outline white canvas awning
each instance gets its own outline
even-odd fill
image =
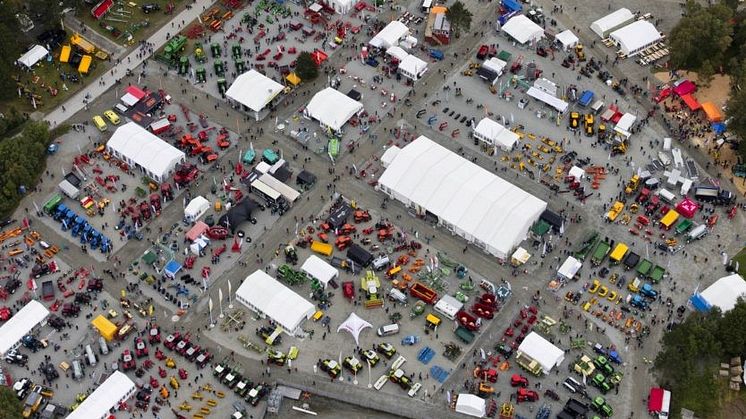
[[[196,221],[198,219],[209,209],[211,204],[207,199],[202,196],[197,196],[190,201],[184,210],[185,218],[192,222]]]
[[[237,77],[225,93],[227,97],[245,106],[255,112],[259,112],[279,94],[285,88],[281,84],[253,69],[252,69]]]
[[[370,40],[369,44],[374,47],[383,49],[387,49],[393,46],[398,45],[401,40],[409,35],[409,29],[405,24],[397,20],[392,21]]]
[[[354,100],[333,88],[328,87],[315,94],[304,110],[305,115],[318,121],[324,126],[330,128],[335,131],[340,131],[342,127],[349,119],[363,110],[363,105],[359,102]]]
[[[559,348],[535,332],[531,332],[523,341],[518,348],[518,352],[523,354],[534,360],[540,364],[544,373],[549,374],[553,368],[557,367],[563,362],[565,354],[563,350]]]
[[[136,165],[156,182],[163,182],[173,171],[176,165],[185,161],[185,154],[170,144],[161,139],[133,121],[119,127],[114,133],[107,143],[107,148],[110,153],[132,165]]]
[[[556,41],[560,43],[565,51],[575,47],[579,41],[578,37],[570,30],[566,30],[561,32],[555,36]]]
[[[590,26],[591,30],[596,33],[599,37],[604,38],[612,31],[633,21],[635,18],[634,14],[627,8],[621,8],[593,22]]]
[[[379,179],[378,187],[394,199],[414,208],[418,213],[431,212],[444,227],[501,259],[507,260],[512,251],[526,236],[531,226],[546,208],[546,202],[539,199],[424,136],[420,136],[400,150],[392,159]]]
[[[615,127],[621,130],[629,132],[636,120],[636,116],[629,113],[624,113],[617,123]]]
[[[0,328],[0,356],[3,356],[11,349],[27,334],[35,327],[46,319],[49,314],[49,310],[42,304],[39,301],[31,300],[5,323]]]
[[[504,69],[508,63],[495,57],[491,57],[489,60],[485,60],[482,64],[482,66],[494,72],[499,76],[503,73]]]
[[[567,111],[569,104],[566,102],[544,91],[532,86],[528,89],[527,94],[533,98],[538,100],[548,105],[553,108],[558,112],[563,113]]]
[[[436,302],[433,309],[446,315],[450,318],[455,318],[456,314],[463,308],[464,304],[452,296],[445,294]]]
[[[328,263],[316,255],[310,255],[306,260],[301,267],[301,270],[310,276],[316,279],[326,288],[329,282],[338,277],[339,273],[338,269]]]
[[[711,306],[718,307],[723,312],[733,309],[739,297],[746,297],[746,281],[738,274],[734,274],[719,279],[714,283],[702,291],[699,295]]]
[[[305,320],[311,317],[315,311],[314,305],[263,271],[257,270],[246,278],[236,292],[236,299],[252,310],[273,320],[287,332],[294,335]]]
[[[544,29],[524,15],[516,15],[509,20],[502,26],[502,30],[520,44],[537,41],[544,37]]]
[[[417,57],[413,55],[409,55],[400,62],[398,69],[401,73],[406,76],[414,80],[419,79],[427,70],[428,64],[424,61]]]
[[[645,49],[654,44],[662,39],[662,35],[653,24],[645,20],[638,20],[613,32],[608,36],[618,44],[622,53],[628,56],[633,56]]]
[[[35,46],[21,56],[17,61],[18,63],[30,68],[32,67],[49,54],[49,51],[45,48],[39,45],[35,45]]]
[[[567,280],[572,279],[582,267],[582,262],[575,258],[570,255],[560,267],[557,272],[559,276]]]
[[[584,178],[585,176],[585,171],[581,168],[577,166],[572,166],[568,172],[568,176],[572,176],[578,181]]]
[[[472,394],[466,393],[462,393],[458,395],[456,403],[455,411],[467,415],[480,418],[484,417],[486,413],[486,400]]]
[[[516,266],[524,264],[530,259],[531,255],[527,250],[520,246],[513,254],[511,257],[511,263]]]
[[[390,55],[391,56],[401,62],[403,60],[408,56],[411,55],[399,46],[392,46],[386,50],[386,54]]]
[[[475,137],[490,144],[498,147],[505,151],[508,151],[512,149],[519,139],[519,136],[506,128],[497,122],[489,118],[483,118],[477,125],[474,133]]]
[[[94,391],[81,402],[79,406],[67,416],[67,419],[81,419],[104,418],[112,416],[111,409],[118,409],[121,403],[125,401],[135,393],[136,385],[128,376],[120,371],[114,371],[102,384],[96,387]]]

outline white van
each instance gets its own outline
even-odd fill
[[[74,359],[72,363],[74,379],[79,380],[83,378],[82,368],[79,361]]]
[[[377,330],[377,335],[381,337],[393,335],[399,333],[399,325],[397,324],[390,324],[382,326]]]
[[[91,347],[91,345],[86,345],[85,350],[87,361],[90,366],[95,366],[97,362],[96,356],[95,355]]]
[[[397,301],[403,304],[407,304],[407,297],[403,292],[398,289],[394,288],[392,288],[389,293],[389,298],[395,301]]]
[[[108,346],[105,339],[103,337],[99,337],[99,345],[100,353],[103,355],[107,355],[109,351]]]

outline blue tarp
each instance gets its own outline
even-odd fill
[[[721,134],[725,132],[727,128],[725,124],[720,122],[721,123],[716,123],[712,124],[712,128],[715,133],[717,134]]]
[[[522,5],[517,1],[519,0],[502,0],[501,3],[503,7],[512,12],[518,12],[522,10]]]
[[[699,294],[694,294],[689,301],[697,311],[703,312],[707,312],[711,309],[711,305]]]
[[[170,260],[166,265],[164,269],[164,274],[169,277],[174,278],[177,273],[182,269],[182,265],[176,261],[174,260]]]
[[[594,97],[594,92],[590,91],[591,90],[587,90],[582,92],[581,96],[578,101],[578,104],[581,106],[586,107],[590,104]]]

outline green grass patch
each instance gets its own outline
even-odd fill
[[[746,277],[746,248],[743,248],[739,253],[734,256],[731,260],[738,263],[738,268],[737,272],[742,276]]]

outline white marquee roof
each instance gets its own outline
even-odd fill
[[[505,32],[519,43],[522,44],[540,39],[544,37],[544,29],[524,15],[516,15],[503,25],[502,30]]]
[[[192,199],[187,205],[184,210],[185,216],[190,217],[194,217],[210,208],[210,201],[204,197],[200,195]]]
[[[737,301],[738,297],[742,297],[746,298],[746,281],[738,274],[734,274],[721,278],[700,293],[700,296],[712,306],[719,307],[722,313],[733,309]]]
[[[176,165],[185,160],[185,154],[134,122],[130,122],[118,128],[107,143],[107,148],[116,152],[142,167],[157,181],[162,181],[173,170]]]
[[[402,60],[399,65],[399,69],[407,72],[410,74],[421,75],[427,68],[428,64],[424,61],[417,57],[413,55],[408,55]]]
[[[387,49],[392,46],[398,45],[400,39],[406,37],[409,33],[408,27],[400,21],[396,20],[392,21],[370,40],[369,44],[375,47]]]
[[[249,302],[254,307],[272,319],[287,331],[292,332],[298,328],[302,321],[311,317],[315,311],[314,305],[263,271],[257,270],[248,276],[237,290],[236,295]]]
[[[50,314],[46,307],[36,300],[31,300],[5,323],[0,328],[0,355],[4,355],[7,352],[37,325],[43,321]]]
[[[283,85],[255,70],[253,69],[239,75],[226,92],[227,97],[240,103],[253,111],[259,112],[283,90]]]
[[[135,389],[135,383],[126,375],[119,371],[115,371],[100,385],[73,411],[67,417],[67,419],[83,419],[98,418],[107,416],[110,409],[117,406],[120,400],[130,392]]]
[[[371,324],[358,316],[357,314],[353,312],[348,317],[345,321],[340,324],[337,330],[338,333],[343,330],[349,332],[353,337],[355,339],[356,345],[359,345],[359,336],[362,331],[367,328],[372,328]]]
[[[569,104],[566,102],[542,90],[532,86],[528,89],[527,94],[533,98],[538,100],[550,106],[559,112],[564,113],[568,108]]]
[[[555,367],[560,365],[564,359],[564,351],[553,344],[535,332],[528,334],[519,347],[517,352],[521,352],[540,364],[545,374],[547,374]]]
[[[609,30],[611,30],[633,20],[635,15],[627,8],[621,8],[593,22],[590,27],[597,35],[603,38]]]
[[[582,262],[575,258],[570,255],[561,266],[558,270],[558,275],[566,279],[572,279],[582,266]]]
[[[408,205],[412,203],[434,214],[442,221],[453,226],[456,232],[468,240],[476,240],[484,244],[488,252],[506,260],[513,248],[523,240],[532,224],[546,208],[546,203],[424,136],[420,136],[402,149],[394,156],[379,180],[380,185],[387,188],[395,198]]]
[[[609,35],[614,41],[618,42],[621,50],[625,54],[632,54],[660,40],[662,36],[655,26],[651,23],[645,20],[640,20],[616,30]]]
[[[622,116],[619,120],[616,125],[616,127],[625,131],[629,131],[633,124],[635,123],[636,119],[635,115],[628,113],[626,113],[622,115]]]
[[[485,138],[490,140],[493,144],[505,149],[511,149],[519,139],[519,136],[515,133],[506,128],[497,122],[489,118],[483,118],[474,130]]]
[[[409,53],[407,52],[402,48],[398,46],[390,46],[386,51],[387,54],[395,58],[400,61],[404,60],[408,55],[409,57]]]
[[[579,42],[578,38],[572,31],[568,29],[556,35],[555,39],[562,44],[565,49],[573,47]]]
[[[49,54],[47,49],[39,45],[35,45],[33,48],[25,53],[19,58],[17,62],[29,68],[33,67],[37,63],[47,55]]]
[[[486,400],[481,398],[476,395],[467,393],[459,393],[456,403],[455,411],[463,414],[480,418],[485,416],[486,412]]]
[[[301,267],[301,270],[319,281],[325,286],[333,279],[338,276],[339,272],[338,269],[328,263],[316,255],[310,255],[306,260]]]
[[[306,107],[305,112],[307,116],[317,120],[322,124],[331,128],[338,132],[346,122],[356,114],[363,110],[363,105],[359,102],[354,100],[333,88],[328,87],[314,95]]]
[[[492,57],[488,60],[485,60],[482,64],[482,66],[488,69],[493,71],[499,75],[503,72],[504,68],[507,66],[507,62],[503,61],[496,57]]]

